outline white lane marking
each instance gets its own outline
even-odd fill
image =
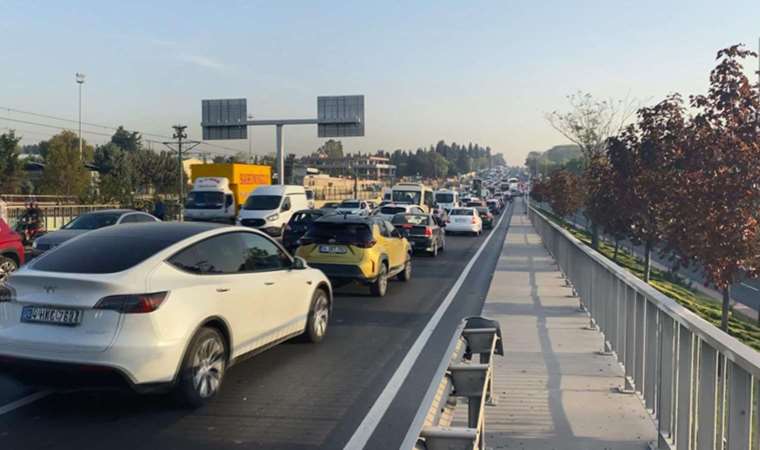
[[[349,450],[360,449],[364,448],[399,391],[417,359],[451,303],[457,294],[477,259],[495,233],[491,232],[468,263],[443,301],[420,334],[383,390],[353,435],[344,448]],[[501,223],[507,214],[503,214],[493,231],[498,230]]]
[[[743,282],[740,282],[741,286],[745,287],[757,292],[760,292],[760,289],[757,288]]]
[[[12,402],[0,407],[0,416],[11,412],[22,407],[44,398],[53,393],[53,391],[49,390],[43,390],[31,394],[27,396]]]

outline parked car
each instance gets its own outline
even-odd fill
[[[150,214],[129,209],[109,209],[105,210],[95,211],[82,214],[66,224],[57,231],[49,232],[41,236],[34,241],[32,247],[32,256],[36,257],[49,250],[56,247],[73,238],[90,231],[114,225],[118,225],[134,223],[150,223],[159,222],[159,219]]]
[[[493,228],[495,220],[494,215],[490,211],[489,207],[478,207],[476,209],[481,219],[483,224],[483,228],[489,230]]]
[[[23,266],[0,292],[0,353],[5,368],[18,371],[28,366],[61,366],[71,369],[98,369],[98,376],[120,375],[137,392],[160,389],[174,390],[187,406],[200,406],[219,393],[227,369],[250,354],[301,334],[312,343],[322,341],[327,330],[332,302],[331,285],[321,271],[312,269],[301,259],[292,257],[266,234],[251,229],[193,222],[138,224],[103,228],[77,237]]]
[[[289,185],[263,185],[258,187],[249,195],[238,216],[237,224],[258,229],[272,236],[281,236],[285,229],[286,225],[295,211],[309,208],[307,197],[303,186]]]
[[[373,212],[373,216],[388,221],[392,220],[395,215],[401,213],[426,214],[426,212],[420,207],[416,205],[392,203],[391,204],[387,204],[380,207]]]
[[[304,258],[310,266],[322,270],[334,284],[340,285],[355,281],[368,285],[373,296],[383,297],[386,293],[389,279],[395,276],[402,281],[409,281],[412,272],[411,245],[388,221],[374,217],[367,217],[348,215],[329,215],[316,220],[302,239],[296,255]]]
[[[475,208],[469,207],[452,209],[449,214],[449,220],[446,225],[445,231],[447,234],[458,233],[467,233],[475,236],[480,235],[483,229],[483,224],[478,212]]]
[[[25,261],[25,253],[21,235],[12,230],[4,220],[0,217],[0,286],[6,281],[12,272],[16,271]]]
[[[288,223],[282,236],[282,244],[288,251],[293,252],[299,246],[298,241],[307,231],[310,225],[317,219],[328,214],[334,214],[335,210],[311,209],[304,209],[294,213]]]
[[[428,214],[414,214],[403,213],[395,215],[392,221],[393,226],[410,242],[414,251],[423,251],[433,256],[437,256],[438,252],[445,250],[445,234],[441,225],[445,224],[438,217]]]
[[[342,201],[338,207],[336,212],[339,214],[346,214],[363,216],[367,216],[370,214],[371,210],[367,201],[363,200],[355,199],[347,199]]]

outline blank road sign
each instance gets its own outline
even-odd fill
[[[247,139],[247,104],[246,99],[214,99],[212,100],[202,100],[202,120],[203,140]]]
[[[365,131],[364,116],[364,95],[354,95],[352,96],[322,96],[318,97],[318,135],[320,138],[325,137],[353,137],[364,136]]]

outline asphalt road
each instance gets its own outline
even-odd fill
[[[178,409],[167,396],[140,396],[128,392],[80,390],[55,392],[29,404],[3,413],[4,406],[29,395],[36,388],[13,383],[0,373],[0,448],[7,450],[58,449],[239,449],[244,448],[285,449],[344,448],[384,389],[412,345],[449,292],[462,271],[487,237],[448,236],[446,251],[435,258],[424,256],[414,257],[412,280],[408,283],[392,282],[387,297],[380,299],[369,296],[365,287],[347,287],[337,290],[333,315],[326,339],[319,345],[287,342],[230,369],[219,397],[206,407],[193,411]],[[396,449],[403,440],[432,376],[459,321],[464,317],[480,313],[511,216],[509,208],[489,243],[484,249],[401,386],[367,443],[368,449]]]

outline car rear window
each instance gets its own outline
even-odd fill
[[[360,206],[359,202],[344,202],[340,204],[341,209],[342,208],[348,208],[355,209],[360,207]]]
[[[320,243],[339,243],[348,244],[369,242],[373,239],[370,227],[364,223],[340,223],[322,222],[318,221],[313,223],[303,239],[305,242]]]
[[[471,216],[473,215],[473,211],[469,209],[453,209],[450,213],[451,216]]]
[[[428,225],[428,217],[424,215],[414,214],[399,214],[393,217],[392,222],[395,225],[405,224],[422,225]]]
[[[41,271],[54,272],[93,274],[115,273],[131,268],[176,242],[176,240],[134,236],[123,236],[116,238],[110,236],[92,235],[88,233],[76,239],[72,240],[45,254],[32,263],[32,269]]]
[[[381,208],[380,211],[382,214],[393,215],[404,212],[406,212],[406,208],[402,207],[393,207],[387,206]]]

